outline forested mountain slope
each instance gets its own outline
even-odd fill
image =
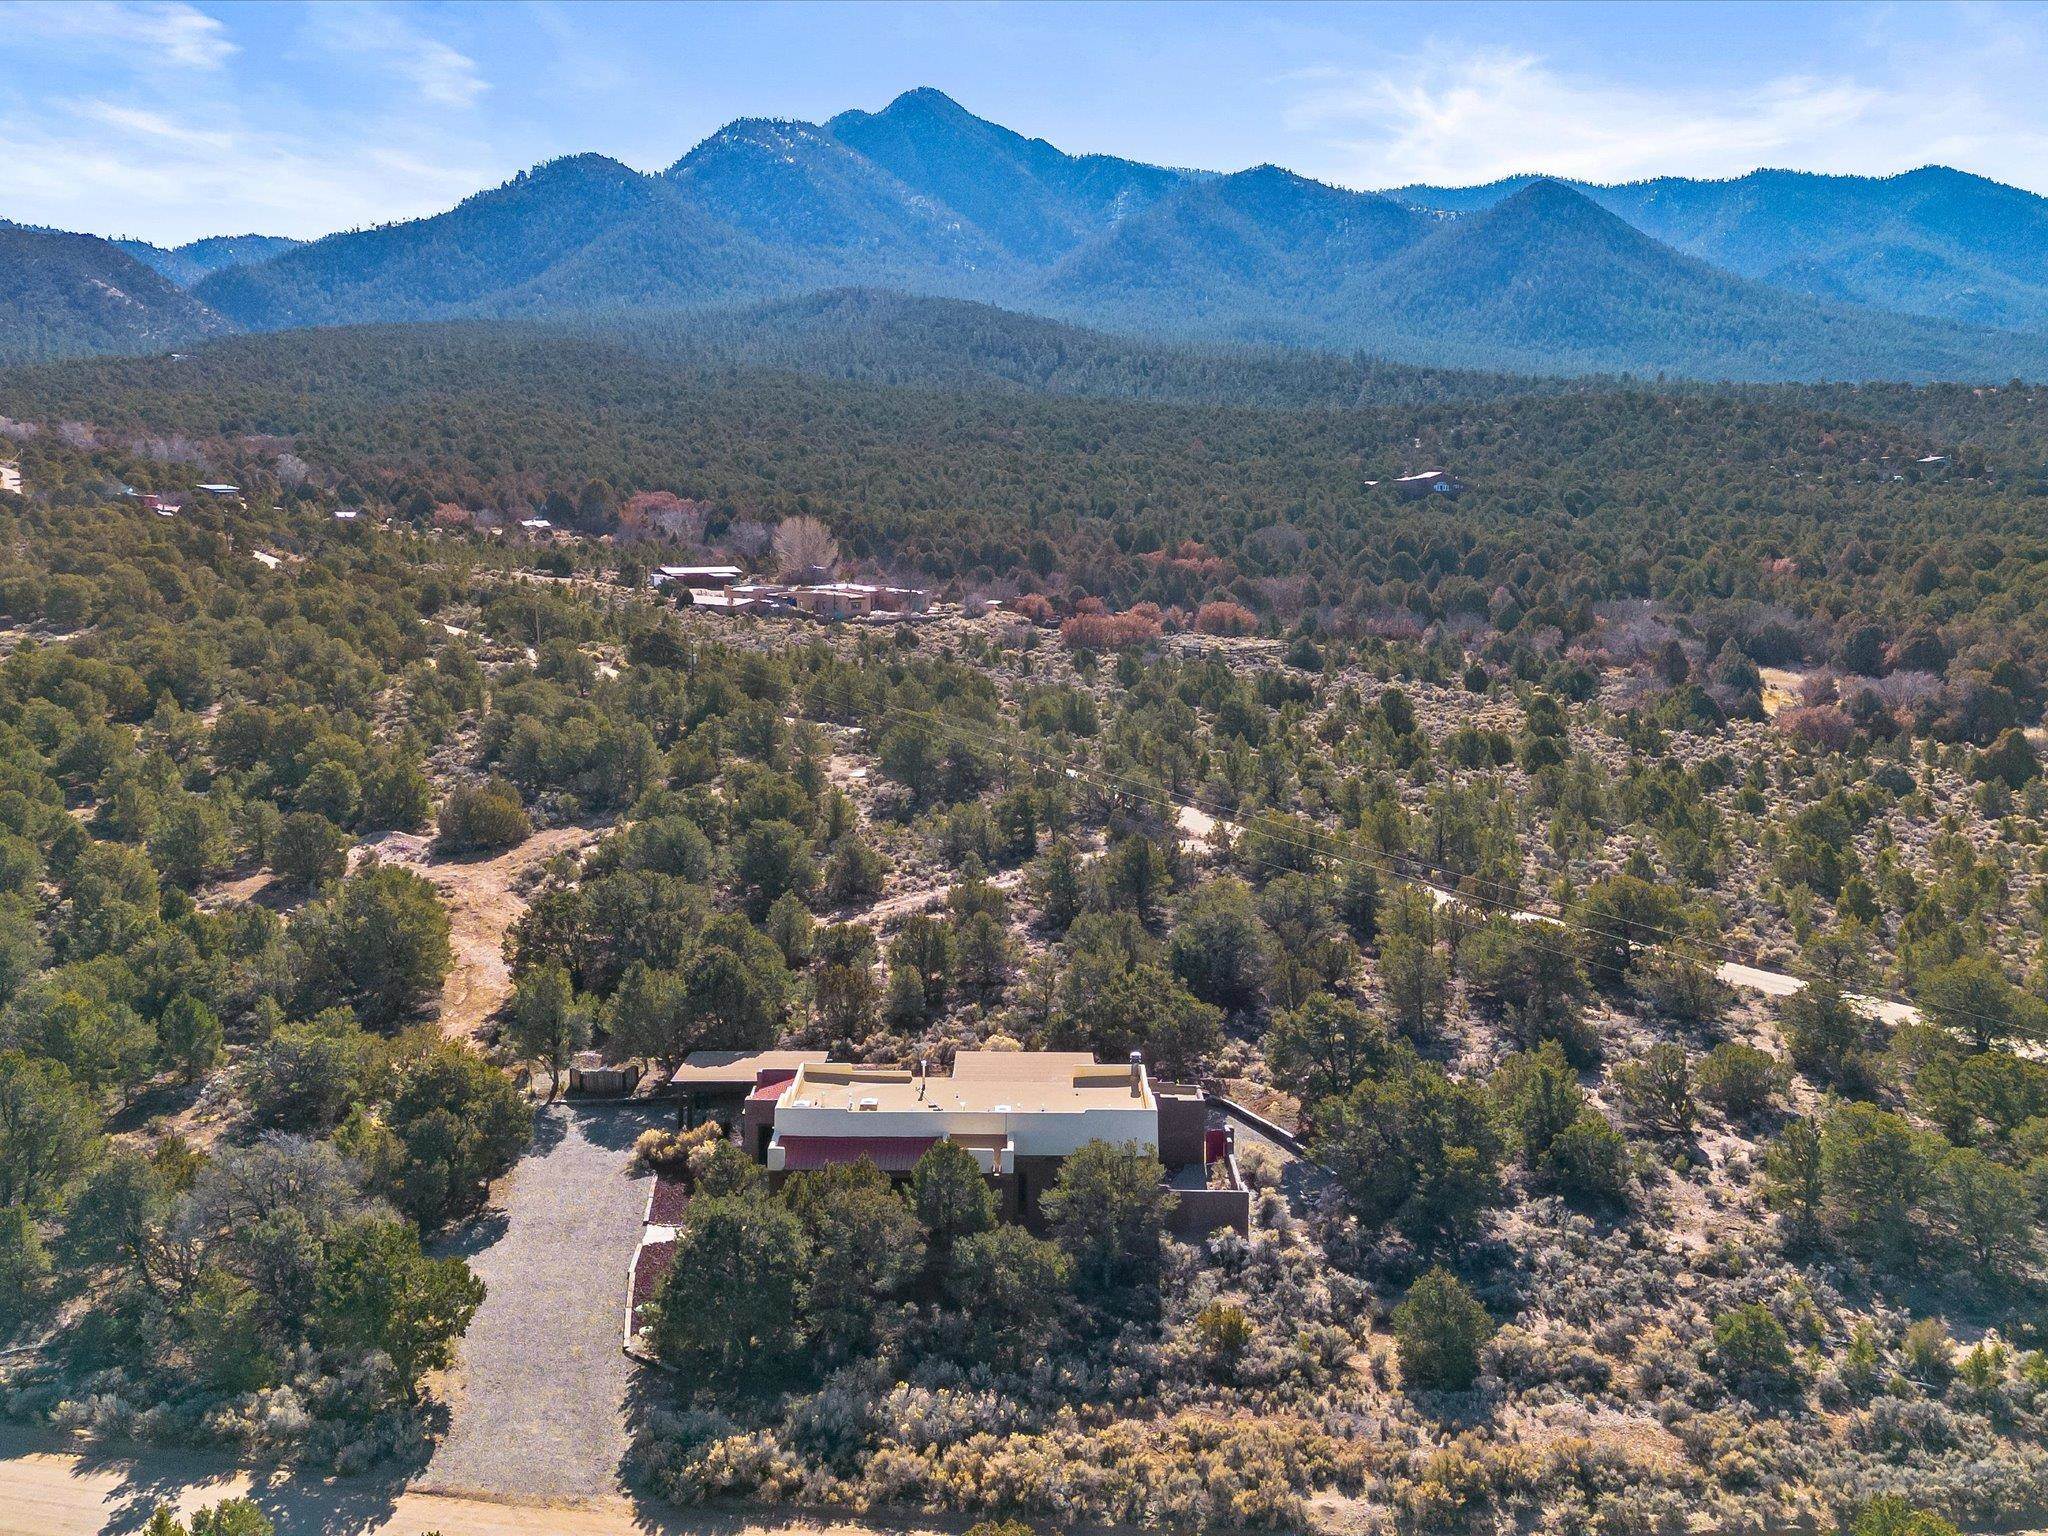
[[[813,260],[821,271],[862,282],[887,277],[927,286],[985,285],[1015,265],[1007,251],[941,202],[914,189],[824,131],[804,123],[749,119],[730,124],[693,149],[665,173],[680,189],[728,225],[772,247]]]
[[[669,306],[729,299],[797,280],[797,267],[713,218],[669,184],[599,155],[581,155],[550,162],[435,217],[328,237],[263,264],[222,272],[197,285],[197,297],[252,328],[428,319],[475,313],[562,312],[640,305]]]
[[[1658,244],[1562,183],[1539,180],[1483,212],[1450,221],[1351,285],[1337,300],[1357,342],[1396,356],[1557,371],[1622,370],[1753,379],[1868,378],[1979,378],[1992,357],[2004,357],[2018,373],[2039,374],[2048,364],[2048,339],[2001,338],[1995,333],[1808,300],[1738,278]]]
[[[0,226],[0,362],[27,361],[102,352],[149,352],[225,334],[235,328],[171,282],[109,242],[89,236]]]
[[[1148,328],[1230,332],[1293,340],[1329,335],[1331,290],[1352,275],[1410,248],[1427,234],[1433,221],[1387,199],[1328,186],[1268,165],[1233,175],[1189,184],[1067,259],[1038,288],[1038,301],[1079,318]]]
[[[1598,388],[1611,381],[1477,373],[1386,363],[1361,353],[1338,354],[1301,348],[1174,344],[1088,328],[971,301],[845,287],[728,310],[567,323],[564,330],[626,347],[643,356],[676,363],[783,369],[835,379],[949,390],[1009,390],[1192,403],[1334,409]]]
[[[1104,155],[1069,155],[1040,139],[1031,139],[970,113],[939,91],[924,88],[903,93],[881,112],[847,111],[829,120],[826,130],[908,185],[947,206],[1021,260],[1045,264],[1114,226],[1119,220],[1159,199],[1195,174]]]
[[[170,249],[139,240],[116,240],[112,242],[153,270],[182,287],[190,287],[215,272],[261,262],[299,247],[305,242],[286,237],[257,234],[205,237]]]
[[[1929,166],[1890,177],[1835,176],[1767,169],[1725,181],[1667,177],[1619,185],[1570,184],[1656,239],[1745,277],[1808,295],[1988,326],[2037,330],[2048,326],[2048,198],[1947,167]],[[1524,176],[1466,189],[1410,185],[1386,195],[1417,207],[1459,212],[1488,208],[1538,178]]]

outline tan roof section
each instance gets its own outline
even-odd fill
[[[1128,1109],[1152,1104],[1149,1086],[1142,1096],[1132,1093],[1132,1069],[1127,1065],[1098,1065],[1087,1052],[962,1052],[956,1057],[953,1075],[919,1078],[906,1071],[841,1064],[806,1064],[780,1100],[782,1106],[857,1111],[900,1112],[937,1109],[974,1113],[1003,1112],[1078,1112],[1093,1109]]]
[[[751,1088],[761,1070],[793,1071],[806,1065],[825,1062],[827,1052],[820,1050],[765,1050],[761,1051],[700,1051],[689,1053],[670,1079],[676,1088]]]
[[[1046,1077],[1065,1077],[1080,1069],[1097,1067],[1091,1052],[1032,1052],[1009,1050],[961,1050],[955,1056],[952,1071],[954,1079],[984,1080],[998,1078],[1006,1081],[1035,1080]]]

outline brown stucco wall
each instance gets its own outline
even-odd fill
[[[1207,1104],[1199,1088],[1183,1084],[1155,1083],[1153,1089],[1158,1108],[1159,1159],[1169,1172],[1204,1161],[1204,1137],[1207,1121]]]

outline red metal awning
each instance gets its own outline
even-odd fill
[[[869,1160],[884,1173],[906,1173],[911,1172],[920,1157],[941,1138],[937,1136],[908,1136],[858,1137],[784,1135],[778,1140],[784,1155],[784,1169],[791,1171],[809,1170]]]

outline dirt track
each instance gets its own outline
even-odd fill
[[[411,867],[435,885],[449,914],[454,963],[443,989],[439,1019],[444,1034],[454,1038],[472,1035],[511,997],[512,981],[502,950],[503,935],[528,905],[521,889],[534,870],[558,854],[579,852],[602,835],[601,829],[565,827],[541,831],[517,847],[487,859],[442,859],[433,854],[430,840],[416,834],[390,833],[363,848],[383,861]]]
[[[580,1536],[879,1536],[936,1536],[937,1529],[898,1524],[820,1523],[804,1517],[744,1516],[672,1510],[615,1496],[575,1505],[529,1505],[395,1490],[387,1484],[235,1471],[213,1458],[191,1453],[150,1451],[116,1456],[75,1454],[53,1437],[0,1427],[0,1536],[87,1536],[138,1531],[158,1502],[167,1502],[184,1514],[233,1496],[252,1496],[274,1520],[279,1536]]]

